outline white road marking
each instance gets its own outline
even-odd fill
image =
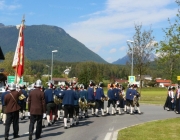
[[[119,131],[116,131],[113,133],[112,140],[117,140],[118,132]]]
[[[110,140],[112,133],[110,132],[108,132],[105,137],[104,140]]]

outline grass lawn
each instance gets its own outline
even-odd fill
[[[176,119],[171,119],[156,121],[146,123],[124,129],[120,131],[119,130],[118,136],[118,140],[176,140],[180,138],[180,119],[178,118],[174,118]]]
[[[170,119],[158,121],[155,121],[137,125],[137,126],[130,127],[119,131],[118,136],[118,140],[172,140],[179,139],[180,137],[180,118],[176,118],[174,119]],[[167,89],[163,88],[143,88],[141,91],[141,96],[140,103],[155,104],[163,105],[165,102],[167,95]]]

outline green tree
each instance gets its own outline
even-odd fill
[[[135,33],[133,37],[133,42],[127,42],[129,48],[128,50],[128,54],[130,58],[132,57],[132,53],[133,55],[133,64],[135,71],[137,75],[140,75],[140,82],[141,82],[140,86],[142,87],[142,83],[141,76],[147,72],[147,68],[149,67],[150,61],[151,59],[150,58],[152,54],[155,49],[156,43],[154,40],[154,36],[152,35],[153,31],[151,28],[148,30],[142,30],[142,25],[135,25]],[[129,59],[130,61],[130,63],[132,63],[132,59]]]
[[[178,81],[176,79],[177,75],[179,75],[180,74],[179,70],[180,66],[179,62],[180,58],[180,21],[179,23],[180,17],[180,11],[179,9],[175,20],[173,23],[168,19],[169,24],[169,28],[163,29],[163,30],[165,34],[165,38],[162,42],[161,40],[160,43],[159,47],[156,51],[159,57],[157,60],[158,66],[162,68],[163,67],[162,71],[166,76],[166,78],[171,80],[174,82]],[[180,6],[180,0],[176,0],[178,7]]]

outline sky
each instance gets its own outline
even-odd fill
[[[175,2],[175,0],[0,0],[0,23],[3,23],[5,25],[16,25],[20,24],[22,19],[23,15],[25,15],[26,25],[41,25],[43,24],[57,26],[63,28],[68,34],[82,43],[88,48],[97,54],[105,60],[110,63],[115,61],[123,57],[127,54],[128,49],[126,40],[132,40],[134,33],[135,35],[134,25],[137,24],[137,25],[142,24],[143,30],[148,30],[151,28],[156,41],[164,40],[164,36],[165,34],[162,29],[169,27],[168,18],[173,22],[177,14],[178,6]]]

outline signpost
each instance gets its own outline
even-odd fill
[[[180,76],[177,76],[177,80],[180,80]]]
[[[128,76],[128,82],[131,83],[135,82],[135,76]]]
[[[10,83],[14,83],[15,79],[15,76],[7,76],[7,83],[9,84]],[[20,82],[20,84],[23,84],[23,77],[21,77]]]

